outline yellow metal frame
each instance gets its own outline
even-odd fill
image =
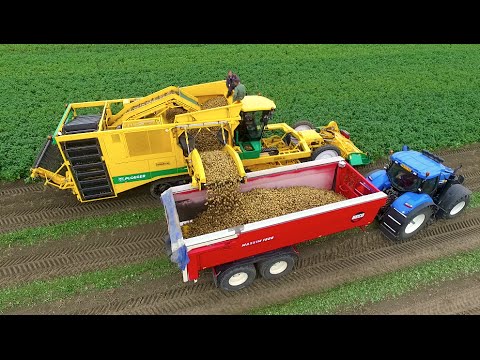
[[[325,144],[335,144],[342,152],[342,156],[346,158],[350,152],[361,152],[350,140],[342,136],[335,121],[317,130],[296,131],[285,123],[276,123],[267,125],[264,130],[281,131],[284,135],[261,138],[263,148],[276,148],[279,152],[278,156],[262,152],[259,158],[241,160],[239,155],[241,151],[240,146],[234,146],[234,132],[241,122],[240,112],[275,110],[276,106],[272,100],[258,95],[247,95],[241,102],[232,103],[231,97],[226,100],[227,105],[201,110],[202,104],[213,98],[226,95],[227,90],[224,80],[182,87],[171,86],[143,97],[72,103],[68,104],[53,136],[54,142],[59,148],[63,161],[61,167],[54,172],[46,169],[38,168],[31,170],[31,176],[44,178],[46,184],[62,189],[71,189],[78,199],[83,202],[71,171],[70,164],[63,151],[61,144],[65,142],[97,138],[102,154],[102,159],[109,174],[115,198],[121,192],[164,178],[188,175],[192,178],[192,185],[199,188],[207,182],[199,153],[195,148],[187,157],[179,145],[179,137],[185,133],[185,141],[189,144],[189,130],[216,127],[226,130],[229,134],[224,150],[228,152],[234,161],[240,177],[246,180],[245,169],[254,170],[263,169],[295,163],[310,156],[314,149]],[[66,123],[77,116],[77,112],[88,108],[99,108],[101,115],[97,131],[74,134],[63,134],[62,131]],[[167,119],[167,110],[182,107],[186,112]],[[284,139],[289,134],[297,140],[295,144],[287,145]],[[112,113],[113,106],[122,106],[116,114]],[[66,167],[65,177],[58,173]]]

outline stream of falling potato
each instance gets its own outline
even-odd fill
[[[189,238],[233,227],[287,214],[344,200],[344,196],[333,191],[303,186],[295,186],[284,188],[274,188],[270,189],[258,188],[247,192],[241,193],[239,189],[240,181],[236,165],[228,153],[222,149],[223,145],[218,140],[216,135],[220,128],[210,128],[211,132],[205,128],[196,133],[195,140],[196,147],[200,154],[204,168],[207,182],[207,208],[202,212],[190,223],[182,227],[184,237]],[[211,101],[212,107],[226,105],[219,101],[215,101],[214,97]]]

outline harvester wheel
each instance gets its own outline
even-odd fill
[[[295,263],[295,259],[292,255],[288,254],[283,254],[257,263],[257,267],[260,275],[267,280],[274,279],[278,278],[287,274],[291,272],[293,268]]]
[[[311,160],[317,160],[330,158],[334,157],[342,155],[341,154],[341,152],[339,148],[333,145],[324,145],[314,150],[311,155]]]
[[[159,200],[161,196],[162,193],[170,187],[174,185],[175,184],[170,183],[159,180],[154,182],[150,185],[150,193],[153,198],[157,200]]]
[[[241,289],[247,287],[252,284],[256,277],[256,267],[252,264],[244,264],[242,265],[235,265],[227,268],[220,272],[217,278],[217,283],[220,288],[227,291],[233,291]]]
[[[308,130],[315,129],[315,127],[310,121],[306,120],[302,120],[298,121],[292,125],[292,128],[297,131]]]
[[[308,130],[315,129],[315,127],[310,121],[306,120],[300,120],[293,124],[291,127],[296,131]],[[298,141],[294,136],[289,136],[291,137],[287,140],[295,145],[299,142]]]

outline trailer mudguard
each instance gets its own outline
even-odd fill
[[[168,232],[170,239],[171,253],[172,253],[170,257],[172,262],[176,263],[182,271],[185,270],[189,260],[186,248],[181,230],[180,223],[176,209],[171,187],[161,194],[161,200],[165,210],[165,214],[167,222]]]
[[[391,187],[391,183],[389,180],[385,169],[378,169],[380,170],[375,170],[370,173],[367,175],[367,179],[377,188],[382,191],[386,189]]]
[[[396,209],[400,214],[408,215],[412,211],[421,207],[429,206],[435,204],[430,196],[426,194],[421,194],[408,192],[403,194],[399,197],[392,203],[391,207]],[[404,205],[406,204],[411,206]]]

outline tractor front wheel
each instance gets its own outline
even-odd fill
[[[415,235],[419,232],[426,226],[428,221],[432,216],[433,212],[431,207],[425,207],[417,210],[414,210],[408,214],[404,222],[398,231],[398,238],[401,240],[405,240]]]

